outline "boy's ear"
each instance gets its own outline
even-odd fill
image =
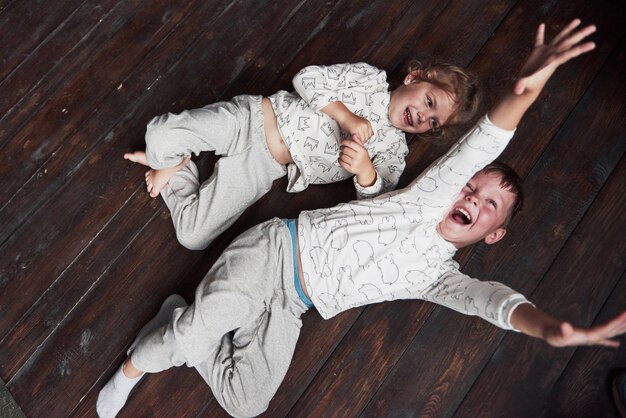
[[[484,242],[489,245],[495,244],[499,241],[505,236],[507,232],[505,228],[500,227],[494,231],[489,234],[484,238]]]
[[[407,75],[404,80],[404,84],[407,85],[416,80],[418,80],[421,74],[421,70],[420,69],[416,69],[407,74]]]

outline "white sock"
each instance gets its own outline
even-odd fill
[[[123,364],[102,389],[98,396],[96,408],[99,418],[114,418],[125,404],[129,394],[135,385],[141,380],[145,373],[138,377],[134,378],[127,377],[123,372]]]
[[[120,410],[124,406],[131,391],[137,383],[141,380],[145,373],[136,378],[129,378],[122,372],[123,364],[113,376],[101,390],[98,396],[96,408],[100,418],[114,418]],[[185,301],[180,295],[170,295],[163,303],[157,315],[153,318],[143,327],[127,352],[129,356],[136,345],[141,339],[153,331],[167,324],[171,318],[173,312],[176,308],[187,306]]]

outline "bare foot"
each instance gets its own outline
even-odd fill
[[[147,187],[147,190],[152,198],[156,198],[162,189],[166,186],[173,175],[190,161],[189,156],[176,166],[160,170],[152,169],[145,173],[145,179]],[[141,163],[139,160],[135,162]]]
[[[134,151],[136,152],[129,153],[125,153],[123,157],[127,160],[144,165],[145,166],[149,166],[149,165],[147,161],[146,155],[144,151]]]

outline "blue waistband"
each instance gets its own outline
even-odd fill
[[[311,300],[307,297],[302,288],[300,284],[300,280],[298,272],[297,261],[298,254],[296,248],[296,219],[282,219],[287,226],[290,232],[292,242],[293,254],[294,278],[294,285],[299,297],[304,304],[309,308],[314,306]]]

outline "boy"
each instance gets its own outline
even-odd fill
[[[194,304],[187,308],[179,296],[169,298],[155,319],[145,327],[129,351],[129,357],[99,394],[97,409],[101,417],[114,416],[124,404],[130,391],[145,372],[156,372],[184,364],[195,367],[210,386],[217,401],[233,416],[254,416],[265,410],[287,371],[300,330],[300,315],[313,305],[325,319],[354,306],[401,298],[415,298],[433,301],[470,315],[476,315],[504,329],[514,329],[545,340],[555,346],[586,344],[619,345],[610,338],[626,331],[626,312],[606,324],[587,329],[577,328],[548,316],[528,302],[525,297],[498,283],[481,281],[462,275],[452,257],[457,249],[481,240],[493,245],[507,233],[503,226],[522,201],[516,178],[502,165],[488,165],[505,147],[520,119],[559,65],[594,48],[593,42],[578,44],[596,30],[592,25],[574,32],[580,21],[575,19],[548,45],[544,45],[544,25],[539,27],[533,52],[524,65],[513,92],[505,95],[473,129],[408,187],[370,200],[355,201],[332,208],[302,212],[297,221],[273,219],[247,231],[227,248],[198,287]]]
[[[293,78],[295,93],[280,91],[270,97],[238,96],[227,102],[215,103],[204,108],[185,111],[178,115],[168,114],[154,118],[148,125],[146,135],[146,152],[126,153],[124,158],[152,167],[145,175],[147,190],[153,198],[161,194],[170,211],[179,242],[188,249],[204,249],[220,234],[236,221],[243,211],[270,190],[274,180],[288,174],[287,192],[300,192],[311,184],[326,184],[353,177],[358,199],[369,198],[394,189],[403,170],[408,149],[404,133],[440,132],[443,127],[468,120],[477,108],[478,98],[475,80],[459,67],[441,64],[425,68],[413,67],[402,85],[390,92],[385,72],[364,63],[306,67]],[[210,178],[200,185],[197,167],[189,159],[190,155],[213,149],[220,157]]]

